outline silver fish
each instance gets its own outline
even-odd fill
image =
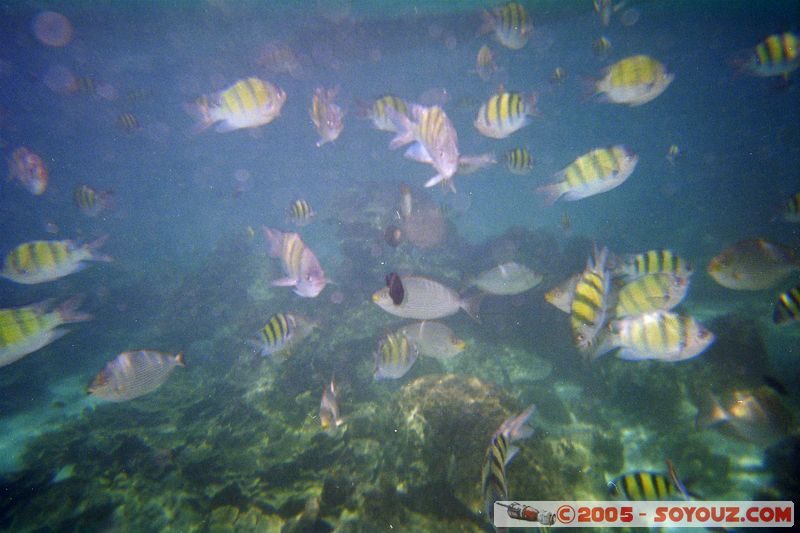
[[[466,345],[462,339],[457,338],[452,330],[444,324],[433,321],[422,321],[404,327],[400,330],[410,342],[416,345],[421,355],[442,359],[448,359],[457,355],[463,351]]]
[[[335,386],[335,381],[333,378],[330,383],[324,388],[320,406],[319,414],[321,427],[324,431],[330,435],[334,435],[338,427],[345,422],[340,418]]]
[[[456,291],[442,284],[424,277],[408,276],[400,278],[405,292],[404,299],[400,305],[394,304],[389,293],[389,288],[385,287],[373,294],[372,300],[385,311],[396,316],[421,320],[434,319],[452,315],[462,309],[475,318],[479,302],[477,298],[463,299]]]
[[[495,295],[516,295],[531,289],[539,284],[542,280],[542,276],[525,266],[514,262],[508,262],[482,273],[478,277],[472,284],[476,286],[483,291]]]
[[[182,351],[175,355],[147,350],[140,350],[121,353],[106,365],[104,369],[99,372],[87,389],[89,394],[102,399],[115,402],[127,401],[147,394],[159,388],[168,378],[176,366],[186,367]]]

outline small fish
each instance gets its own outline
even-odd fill
[[[718,283],[727,288],[737,290],[761,290],[773,287],[779,283],[792,273],[800,269],[800,264],[793,251],[785,247],[771,243],[763,239],[754,239],[741,241],[727,248],[712,259],[709,264],[707,270],[710,276]]]
[[[403,230],[395,225],[391,224],[386,227],[384,234],[384,239],[386,243],[390,246],[394,248],[398,246],[402,242],[403,238]]]
[[[392,119],[390,109],[391,111],[408,117],[408,107],[405,101],[400,97],[393,95],[385,95],[378,98],[370,105],[361,105],[360,115],[371,120],[374,126],[378,130],[397,133],[398,129]]]
[[[291,347],[297,342],[308,336],[317,325],[303,317],[288,313],[276,313],[269,317],[265,325],[260,331],[260,339],[250,342],[255,347],[260,348],[259,354],[263,357],[269,355],[274,362],[284,362],[291,354]]]
[[[638,55],[625,58],[605,69],[603,78],[595,83],[596,95],[601,95],[604,101],[635,106],[641,105],[651,101],[660,95],[674,79],[674,75],[667,72],[663,64],[647,55]]]
[[[587,352],[595,347],[597,338],[606,320],[611,276],[606,268],[608,249],[604,246],[601,250],[594,249],[594,257],[587,258],[587,264],[582,275],[575,288],[575,293],[570,305],[570,321],[575,345],[582,351]]]
[[[74,190],[73,195],[74,202],[83,215],[90,217],[95,217],[102,212],[113,207],[113,191],[109,190],[100,192],[86,185],[81,185]]]
[[[279,73],[287,73],[296,78],[302,72],[302,65],[301,58],[288,44],[279,42],[270,42],[263,49],[257,60],[257,64],[272,72]]]
[[[89,76],[84,76],[82,77],[74,77],[69,85],[67,89],[70,94],[81,94],[89,96],[97,96],[97,84],[94,78]]]
[[[323,389],[319,412],[320,424],[323,431],[330,435],[334,435],[339,426],[343,424],[344,420],[340,418],[336,392],[335,381],[333,378],[330,383]]]
[[[527,148],[521,147],[510,149],[505,155],[506,163],[506,168],[512,173],[518,175],[526,175],[532,170],[534,163],[533,158]]]
[[[47,300],[36,304],[14,308],[0,309],[0,367],[8,365],[44,347],[66,334],[70,330],[58,327],[64,324],[74,323],[91,320],[93,316],[78,312],[80,298],[76,297],[68,300],[56,309],[51,311],[51,301]]]
[[[402,282],[399,275],[393,272],[386,276],[386,285],[389,290],[389,295],[394,305],[402,305],[404,298],[404,290]]]
[[[625,6],[625,2],[620,2],[615,5],[613,0],[593,0],[593,8],[600,18],[602,26],[607,27],[610,23],[612,14]]]
[[[799,285],[780,294],[776,303],[773,309],[773,322],[778,325],[783,325],[795,322],[800,320],[800,285]]]
[[[474,285],[484,292],[495,295],[515,295],[529,290],[537,286],[543,279],[541,275],[533,271],[524,265],[513,262],[508,262],[497,266],[479,275],[471,285]]]
[[[509,49],[516,50],[524,48],[533,32],[533,26],[532,21],[524,6],[517,2],[508,2],[500,6],[495,7],[491,13],[485,10],[482,12],[483,24],[479,30],[479,34],[494,32],[495,39],[501,44]]]
[[[484,44],[479,50],[476,59],[476,72],[483,81],[488,81],[496,71],[497,67],[494,56],[490,47]]]
[[[566,74],[565,70],[561,67],[556,67],[553,72],[551,76],[551,82],[558,84],[563,84],[566,79]]]
[[[680,148],[676,144],[672,144],[668,149],[667,153],[665,157],[670,164],[674,166],[677,160],[681,154]]]
[[[124,112],[119,115],[116,120],[116,126],[126,134],[132,134],[137,132],[140,128],[140,124],[138,120],[135,115],[129,112]]]
[[[612,47],[612,45],[608,38],[602,36],[593,43],[592,47],[594,52],[596,56],[604,57],[608,55]]]
[[[203,96],[194,103],[185,105],[186,110],[198,119],[197,131],[203,131],[213,124],[217,124],[216,131],[222,133],[245,128],[253,128],[268,124],[279,116],[286,99],[286,94],[283,90],[267,81],[254,77],[244,80],[239,80],[233,85],[209,97]]]
[[[269,253],[270,257],[280,257],[286,277],[272,281],[272,286],[293,286],[296,294],[302,297],[308,297],[312,298],[318,296],[325,287],[328,281],[318,260],[314,254],[303,242],[298,233],[283,232],[262,226],[262,230],[270,246]]]
[[[8,177],[9,181],[16,179],[23,187],[31,193],[38,196],[44,193],[47,187],[49,177],[48,172],[41,158],[36,154],[32,152],[25,147],[19,147],[13,151],[12,155],[8,160],[9,175]]]
[[[521,93],[513,93],[500,90],[481,106],[474,122],[474,127],[483,135],[491,138],[500,139],[506,137],[530,123],[530,116],[538,114],[536,107],[537,93],[526,96]]]
[[[292,223],[299,227],[303,227],[310,223],[316,214],[306,200],[301,199],[297,199],[290,204],[289,209],[289,218]]]
[[[452,184],[452,178],[458,169],[460,156],[458,148],[458,139],[456,131],[450,120],[439,106],[427,107],[412,105],[412,120],[402,114],[389,110],[398,132],[397,136],[390,143],[390,150],[412,143],[405,153],[405,157],[421,162],[431,164],[438,174],[427,181],[424,187],[431,187],[439,183],[443,183],[455,190]]]
[[[110,257],[97,252],[98,248],[104,244],[107,239],[107,235],[87,244],[79,245],[71,240],[49,241],[32,241],[21,244],[6,255],[3,269],[0,275],[12,281],[23,284],[34,284],[52,281],[82,270],[87,266],[86,261],[113,261]]]
[[[615,312],[616,317],[619,318],[639,315],[653,311],[662,310],[668,311],[680,304],[686,296],[689,285],[689,278],[682,278],[670,273],[658,273],[646,275],[626,283],[619,292]]]
[[[613,276],[623,276],[630,280],[649,274],[664,273],[673,274],[681,278],[689,278],[693,272],[693,268],[683,257],[668,249],[654,249],[642,253],[625,255],[620,258],[614,258]]]
[[[326,89],[319,87],[315,89],[311,107],[309,111],[312,120],[320,137],[316,144],[319,147],[327,143],[335,141],[339,136],[343,128],[343,118],[344,114],[339,106],[332,102],[338,91],[338,86],[331,89]]]
[[[413,211],[413,202],[412,193],[410,188],[406,183],[402,183],[400,187],[401,193],[401,199],[399,209],[399,213],[400,219],[404,221],[409,219]]]
[[[466,348],[466,343],[462,340],[456,337],[453,331],[448,327],[440,322],[430,321],[422,321],[403,327],[400,331],[410,342],[416,346],[420,354],[440,359],[449,359],[461,353]]]
[[[721,398],[710,392],[706,404],[701,407],[697,415],[696,424],[698,428],[713,428],[739,440],[756,444],[760,446],[770,446],[792,433],[796,421],[793,412],[783,401],[780,395],[771,387],[765,385],[752,390],[734,390],[726,394]]]
[[[149,350],[141,350],[121,353],[108,363],[95,377],[87,389],[87,393],[101,399],[114,402],[121,402],[134,399],[152,392],[163,385],[177,366],[185,367],[183,351],[175,355]]]
[[[415,345],[411,344],[406,336],[401,333],[388,334],[388,335],[380,341],[378,350],[375,353],[375,364],[374,379],[378,380],[383,379],[399,379],[408,372],[415,362],[418,356],[418,349]]]
[[[502,500],[508,500],[507,466],[520,450],[511,443],[530,437],[534,430],[525,424],[535,411],[535,406],[531,405],[528,409],[516,416],[506,419],[494,434],[485,455],[481,469],[482,489],[484,508],[489,522],[493,523],[494,502]]]
[[[583,273],[577,273],[564,281],[544,294],[544,298],[549,303],[565,313],[570,313],[576,287],[582,278]]]
[[[571,230],[572,223],[568,213],[566,212],[562,212],[560,220],[560,225],[562,229],[565,233],[569,233]]]
[[[780,216],[783,221],[789,223],[800,223],[800,192],[797,192],[784,202],[781,211]]]
[[[631,360],[653,359],[668,362],[678,362],[698,356],[715,341],[715,335],[690,316],[684,316],[666,311],[654,311],[646,314],[614,321],[609,324],[608,334],[592,356],[595,358],[616,348],[621,348],[617,355],[620,359]]]
[[[624,145],[616,145],[611,147],[595,149],[586,154],[579,157],[568,166],[554,175],[558,182],[536,188],[536,191],[544,195],[545,205],[551,205],[562,197],[567,201],[575,201],[608,191],[621,185],[633,172],[638,162],[638,156]]]
[[[474,318],[476,314],[479,302],[479,298],[462,299],[457,292],[442,284],[424,277],[410,276],[404,276],[401,278],[405,296],[401,304],[396,306],[389,293],[390,289],[386,287],[374,293],[372,297],[373,302],[390,314],[401,317],[421,320],[434,319],[452,315],[462,309]]]
[[[748,57],[741,65],[741,70],[755,76],[765,77],[780,76],[787,78],[789,74],[800,66],[800,41],[797,35],[791,32],[787,32],[780,34],[774,34],[769,36],[753,48]]]
[[[678,499],[681,495],[681,491],[673,482],[669,474],[647,471],[637,471],[621,475],[608,483],[609,494],[611,497],[633,501],[653,501]]]

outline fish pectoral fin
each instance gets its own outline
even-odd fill
[[[423,163],[428,163],[429,165],[433,161],[429,153],[425,148],[420,142],[415,142],[408,148],[404,154],[404,157]]]
[[[285,278],[280,278],[272,281],[271,284],[273,286],[286,287],[293,286],[297,285],[297,279],[289,277],[283,277]]]
[[[431,178],[426,182],[424,186],[427,188],[433,187],[444,180],[444,178],[441,174],[437,174],[437,175]]]

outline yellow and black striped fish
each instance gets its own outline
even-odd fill
[[[139,130],[140,126],[139,122],[135,115],[129,112],[125,112],[120,114],[117,118],[116,123],[117,127],[127,134],[132,134]]]
[[[763,77],[774,76],[786,76],[800,65],[800,44],[798,40],[798,36],[791,32],[787,32],[780,34],[772,34],[754,48],[748,60],[744,65],[744,69],[754,75]]]
[[[289,217],[294,224],[298,226],[304,226],[308,224],[315,215],[314,211],[305,199],[297,199],[290,204],[289,211]]]
[[[532,404],[527,410],[516,416],[508,419],[500,426],[493,436],[490,445],[487,449],[482,466],[482,492],[488,520],[493,522],[493,514],[494,502],[508,499],[507,468],[508,463],[513,459],[518,449],[510,445],[515,441],[526,438],[533,434],[533,430],[525,424],[536,409]]]
[[[533,31],[533,25],[531,19],[523,5],[517,2],[509,2],[505,4],[494,8],[492,13],[483,10],[483,24],[478,33],[494,32],[496,40],[506,47],[515,50],[521,49],[528,41]]]
[[[625,276],[631,279],[643,276],[648,274],[663,273],[673,274],[682,278],[687,278],[692,275],[693,269],[689,263],[671,250],[667,249],[654,249],[642,253],[625,256],[614,270],[614,275]]]
[[[398,132],[398,128],[392,120],[392,113],[398,113],[404,116],[408,117],[408,108],[406,102],[400,97],[393,95],[385,95],[375,100],[371,105],[362,105],[361,115],[371,120],[374,126],[381,131]]]
[[[593,49],[594,53],[598,56],[604,56],[608,55],[609,51],[611,50],[612,46],[611,42],[604,36],[602,36],[593,43]]]
[[[49,241],[32,241],[21,244],[7,254],[4,261],[4,267],[0,275],[18,283],[32,284],[55,280],[85,268],[85,261],[111,261],[110,257],[98,253],[96,249],[104,243],[108,236],[104,236],[92,243],[80,245],[71,240]]]
[[[551,76],[551,81],[554,83],[563,84],[566,78],[566,73],[563,67],[556,67],[553,72]]]
[[[81,185],[74,190],[73,197],[75,204],[82,213],[91,217],[95,216],[105,209],[112,207],[112,191],[107,191],[99,192],[87,185]]]
[[[536,93],[526,96],[520,93],[500,91],[481,106],[473,125],[482,134],[488,137],[497,139],[504,138],[530,123],[529,116],[537,114],[536,105],[537,97]]]
[[[37,304],[15,308],[0,309],[0,367],[10,364],[35,351],[49,344],[69,331],[58,327],[64,324],[83,321],[92,319],[90,315],[79,313],[77,309],[80,302],[80,298],[73,298],[64,303],[57,309],[50,311],[50,302],[46,301]]]
[[[657,60],[647,55],[637,55],[624,58],[606,69],[603,78],[594,83],[598,95],[602,95],[604,100],[608,102],[637,106],[651,101],[661,94],[674,79],[674,74],[668,72],[663,64]]]
[[[575,293],[570,306],[570,321],[576,346],[583,351],[588,351],[594,347],[598,333],[605,323],[610,283],[610,277],[606,269],[606,262],[608,254],[608,249],[604,247],[599,253],[595,248],[594,259],[590,258],[584,271],[575,288]]]
[[[681,497],[681,493],[667,474],[647,471],[637,471],[619,476],[608,483],[609,495],[614,497],[632,501],[652,501],[678,499]]]
[[[533,158],[527,148],[522,148],[518,147],[508,151],[505,156],[507,169],[514,174],[520,175],[524,175],[530,172],[534,163]]]
[[[284,313],[278,313],[271,316],[260,332],[262,343],[260,355],[265,356],[277,353],[286,348],[292,339],[295,328],[295,318],[292,314]]]
[[[93,77],[80,77],[73,80],[69,87],[69,92],[73,94],[83,94],[91,96],[96,95],[96,83]]]
[[[201,131],[216,123],[216,130],[221,133],[228,132],[243,128],[252,128],[261,126],[269,123],[279,116],[286,99],[286,93],[279,87],[265,80],[255,77],[251,77],[240,81],[210,97],[202,96],[194,104],[186,106],[186,110],[198,118],[197,131]]]
[[[680,304],[686,295],[690,278],[682,278],[670,273],[648,274],[628,282],[619,291],[615,313],[617,317],[634,316],[657,310],[669,310]]]
[[[535,190],[545,196],[544,201],[546,205],[551,205],[561,198],[567,201],[575,201],[608,191],[622,184],[634,171],[638,162],[638,157],[634,152],[624,145],[617,145],[608,147],[595,149],[579,157],[563,169],[555,174],[556,182],[539,187]]]
[[[773,321],[775,324],[782,325],[800,320],[800,285],[780,294],[777,302],[774,307],[773,314]]]
[[[387,334],[381,341],[378,350],[375,355],[375,366],[374,379],[398,379],[405,375],[415,362],[418,355],[418,350],[415,344],[410,343],[406,335],[401,332]]]

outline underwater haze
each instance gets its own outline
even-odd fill
[[[0,150],[8,168],[0,194],[0,531],[247,532],[494,531],[490,514],[494,500],[598,500],[621,499],[797,500],[800,306],[800,91],[799,2],[675,1],[372,2],[343,0],[302,2],[64,2],[0,0]],[[628,488],[662,479],[664,493]]]

